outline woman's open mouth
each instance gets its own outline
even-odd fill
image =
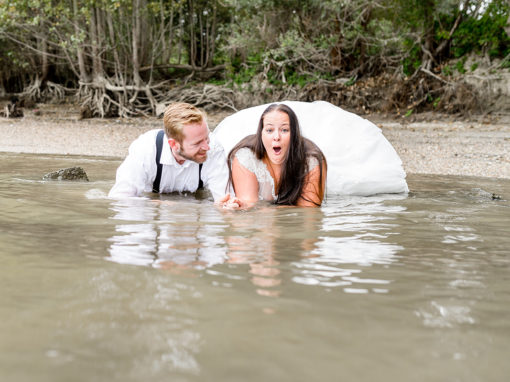
[[[281,151],[281,147],[277,146],[275,146],[274,145],[273,150],[276,155],[279,155]]]

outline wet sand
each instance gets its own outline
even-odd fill
[[[417,117],[413,122],[405,119],[374,115],[365,117],[381,128],[384,135],[393,146],[402,160],[405,171],[409,174],[430,174],[476,176],[502,178],[510,178],[510,116],[486,117],[477,117],[467,120],[457,120],[450,116],[432,115]],[[32,111],[26,112],[24,118],[14,119],[0,118],[0,152],[7,152],[101,156],[122,158],[126,155],[130,143],[139,135],[148,130],[162,127],[162,120],[155,118],[117,119],[95,119],[79,120],[77,111],[72,108],[53,107],[48,105],[40,110],[41,116]],[[209,114],[209,124],[212,129],[231,112],[222,112]]]

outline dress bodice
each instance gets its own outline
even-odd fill
[[[272,201],[276,200],[274,181],[265,163],[261,160],[257,159],[255,153],[249,148],[245,147],[238,150],[235,155],[241,165],[256,176],[259,186],[258,192],[259,200],[263,200]]]
[[[255,175],[257,179],[259,187],[258,192],[259,200],[275,201],[277,197],[275,191],[275,186],[273,177],[272,177],[266,164],[261,160],[257,159],[256,155],[250,148],[245,147],[238,150],[235,155],[241,165]],[[318,160],[313,157],[308,157],[308,167],[309,171],[313,170],[318,164]]]

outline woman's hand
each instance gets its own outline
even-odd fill
[[[235,196],[233,197],[228,193],[222,198],[217,202],[215,203],[223,208],[228,209],[242,209],[245,204],[239,199]]]

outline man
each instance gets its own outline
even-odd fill
[[[157,154],[157,146],[156,141],[159,130],[151,130],[138,137],[130,146],[128,155],[117,170],[116,181],[109,193],[109,197],[116,198],[139,196],[144,193],[153,191],[161,193],[178,192],[195,192],[201,183],[210,190],[215,201],[220,202],[225,199],[226,187],[229,177],[229,173],[225,155],[222,146],[210,141],[209,136],[210,132],[204,114],[194,106],[186,103],[172,103],[166,109],[164,115],[164,134],[160,154],[160,175],[158,175]]]

